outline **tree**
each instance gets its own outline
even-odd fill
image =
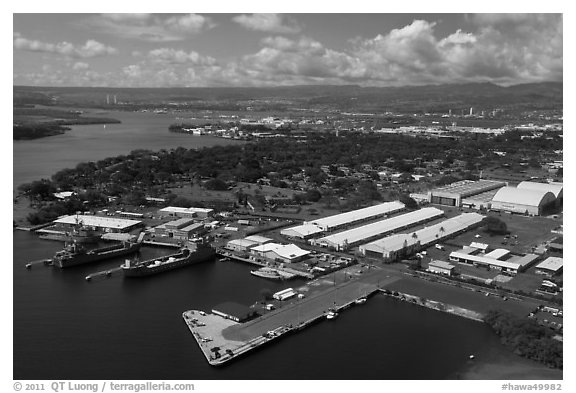
[[[225,182],[217,178],[216,178],[206,181],[204,185],[207,190],[213,190],[222,191],[227,190],[227,186]]]
[[[508,232],[506,223],[500,219],[496,217],[492,216],[488,216],[481,222],[484,226],[486,231],[497,234],[507,234]]]
[[[306,199],[311,202],[316,202],[320,200],[322,196],[322,195],[319,190],[314,189],[310,189],[306,191]]]
[[[405,205],[408,209],[416,209],[418,208],[418,204],[414,199],[409,196],[405,194],[400,194],[399,199],[399,201]]]

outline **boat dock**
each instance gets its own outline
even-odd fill
[[[99,278],[109,277],[113,274],[121,271],[122,267],[120,265],[119,267],[113,268],[98,272],[92,273],[85,277],[86,281],[91,281],[92,279]]]
[[[254,259],[246,258],[241,257],[231,252],[220,249],[217,250],[217,255],[239,261],[262,267],[269,267],[277,270],[279,274],[285,273],[285,277],[296,276],[303,278],[310,279],[316,278],[313,274],[294,269],[287,267],[271,266],[264,262],[260,262]]]
[[[30,270],[33,266],[42,264],[48,266],[53,264],[53,263],[52,259],[40,259],[42,260],[37,260],[27,263],[25,267]]]
[[[182,246],[181,244],[165,242],[161,242],[152,240],[143,240],[142,243],[143,244],[151,246],[165,247],[174,248],[181,248]]]
[[[224,364],[250,351],[290,333],[301,330],[310,325],[325,319],[329,311],[341,312],[354,304],[361,298],[365,298],[378,291],[383,286],[390,284],[400,278],[387,276],[384,271],[375,271],[363,275],[358,279],[348,281],[319,291],[301,299],[294,300],[290,303],[256,318],[243,323],[238,323],[214,314],[202,312],[197,310],[190,310],[183,313],[183,318],[193,336],[210,365],[217,366]]]

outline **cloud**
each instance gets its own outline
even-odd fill
[[[72,65],[73,70],[86,70],[90,68],[89,64],[88,64],[84,62],[77,62]]]
[[[103,14],[87,18],[82,23],[89,28],[95,29],[101,32],[123,38],[134,39],[151,42],[160,42],[181,41],[214,27],[216,25],[212,22],[211,18],[196,14],[185,14],[170,16],[159,14]]]
[[[88,40],[84,45],[80,46],[64,41],[54,44],[25,38],[19,33],[14,33],[13,45],[14,49],[19,50],[35,52],[40,52],[57,54],[73,58],[89,58],[113,55],[117,54],[118,50],[110,46],[105,45],[95,40]]]
[[[301,27],[294,20],[283,14],[279,14],[269,13],[270,14],[256,13],[258,14],[247,15],[243,14],[232,18],[233,21],[250,30],[267,32],[271,33],[288,34],[295,34],[301,32]]]
[[[154,61],[160,62],[180,64],[185,64],[202,66],[213,65],[217,62],[214,58],[207,56],[202,56],[194,51],[186,52],[182,50],[178,50],[171,48],[161,48],[152,50],[148,54],[148,58]]]
[[[260,39],[258,50],[222,63],[212,57],[193,51],[164,47],[140,53],[133,58],[134,64],[125,65],[120,72],[99,74],[91,69],[77,69],[69,75],[58,75],[51,71],[43,71],[31,77],[38,81],[43,73],[49,82],[59,78],[69,78],[69,83],[107,83],[111,86],[264,86],[310,84],[357,84],[367,86],[393,86],[444,83],[491,82],[504,85],[543,81],[563,81],[563,56],[562,15],[547,14],[533,16],[468,16],[468,31],[460,29],[444,34],[438,34],[435,21],[416,20],[405,26],[367,38],[357,38],[344,49],[333,49],[310,37],[286,36],[274,35]],[[60,45],[59,50],[63,53],[80,53],[79,47]],[[43,46],[51,44],[27,42],[29,47],[39,51],[46,50]],[[24,74],[14,78],[21,84],[27,84]],[[152,17],[142,17],[136,23],[147,24]],[[25,39],[15,32],[14,42]],[[99,48],[95,45],[84,45],[95,51]],[[188,22],[184,21],[179,29],[186,29]],[[56,46],[52,45],[48,49],[55,50]]]

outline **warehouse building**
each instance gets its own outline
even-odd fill
[[[491,206],[491,210],[504,211],[512,213],[526,214],[534,216],[539,215],[556,201],[556,198],[552,192],[545,190],[528,189],[512,187],[503,187],[497,192],[492,201]]]
[[[400,258],[408,256],[420,250],[428,247],[443,240],[464,232],[479,225],[482,221],[484,217],[477,213],[465,213],[443,221],[437,224],[419,230],[411,233],[396,234],[361,246],[359,248],[362,254],[369,257],[382,258],[386,262],[394,261]]]
[[[265,237],[256,235],[252,235],[245,238],[231,240],[226,244],[225,248],[234,251],[240,252],[244,252],[248,251],[252,248],[255,247],[272,242],[272,239]]]
[[[563,183],[545,183],[526,181],[524,181],[518,184],[517,188],[521,189],[532,190],[537,190],[548,191],[553,193],[556,199],[563,199]]]
[[[464,199],[469,199],[474,196],[477,195],[506,186],[506,182],[487,180],[480,180],[476,181],[468,180],[463,180],[429,191],[428,194],[428,202],[441,205],[461,207]]]
[[[311,224],[315,225],[324,231],[330,231],[352,225],[364,221],[381,217],[398,212],[404,209],[405,205],[397,200],[392,202],[387,202],[369,207],[327,217],[304,223],[305,224]]]
[[[447,262],[438,260],[434,260],[429,263],[427,270],[428,271],[432,273],[440,274],[450,276],[452,276],[455,268],[455,266]]]
[[[548,258],[536,266],[535,272],[546,276],[551,277],[558,274],[562,272],[563,266],[563,258],[557,257],[548,257]]]
[[[154,232],[156,235],[172,237],[177,239],[181,239],[186,240],[192,237],[200,234],[206,231],[202,223],[195,223],[193,219],[189,218],[180,218],[180,219],[169,222],[158,226],[154,228]]]
[[[309,257],[310,251],[304,250],[293,244],[289,244],[285,245],[276,243],[267,243],[253,247],[249,250],[253,254],[263,257],[272,261],[284,263],[294,263],[299,262]]]
[[[415,226],[441,217],[445,214],[442,210],[432,207],[428,207],[366,225],[313,240],[310,242],[314,245],[331,248],[339,251],[346,250],[359,244],[368,242],[375,239],[397,231]]]
[[[472,247],[465,247],[461,250],[452,252],[449,257],[450,261],[470,265],[499,270],[510,275],[514,275],[525,270],[537,260],[538,256],[534,254],[527,254],[523,256],[511,255],[509,250],[503,249],[496,249],[486,254],[481,253],[479,249]]]
[[[238,303],[230,302],[226,302],[216,306],[212,309],[212,313],[220,316],[224,318],[232,320],[240,323],[248,320],[257,316],[258,315],[257,311],[247,306]]]
[[[211,209],[199,208],[189,207],[191,208],[175,207],[170,206],[159,210],[160,215],[165,216],[172,216],[184,218],[197,218],[202,219],[213,216],[215,210]]]
[[[53,221],[56,226],[64,230],[70,230],[79,225],[90,227],[103,232],[127,232],[140,226],[142,226],[142,221],[138,220],[125,219],[106,217],[91,215],[71,215],[69,216],[63,217]]]
[[[312,224],[305,224],[297,226],[288,228],[281,230],[280,234],[289,238],[295,238],[303,240],[306,240],[324,232],[321,228],[316,225]]]

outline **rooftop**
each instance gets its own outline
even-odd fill
[[[119,229],[124,229],[142,223],[138,220],[123,219],[90,215],[71,215],[55,220],[54,223],[61,224],[68,224],[72,225],[78,223],[88,226],[108,228]]]
[[[347,224],[385,214],[389,214],[403,209],[405,205],[397,200],[392,202],[388,202],[344,213],[326,217],[305,223],[305,224],[310,223],[319,226],[320,228],[327,229]]]
[[[558,271],[563,265],[563,258],[555,257],[548,257],[548,258],[536,266],[536,268],[540,269],[544,269],[554,271]]]
[[[502,187],[506,185],[506,183],[498,181],[488,180],[480,180],[476,181],[468,180],[462,180],[433,190],[432,193],[445,193],[458,194],[464,197],[472,195],[479,194],[486,191]]]

